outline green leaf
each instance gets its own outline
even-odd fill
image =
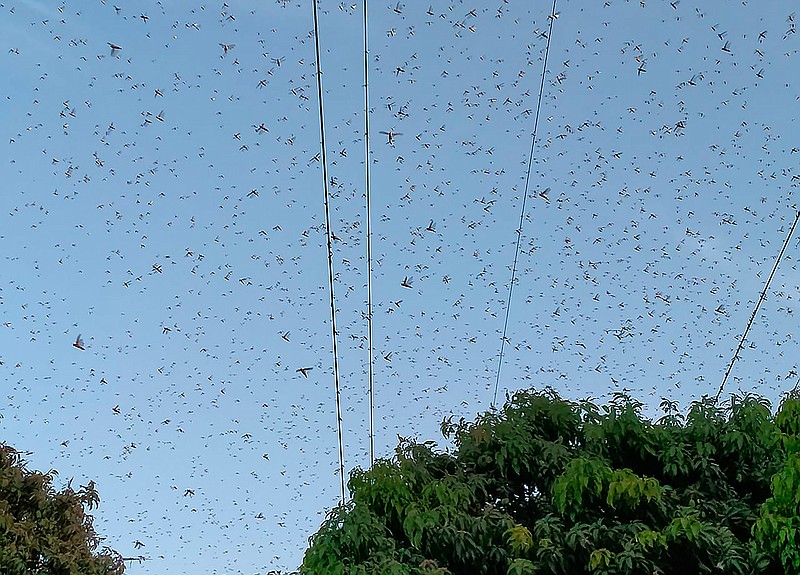
[[[536,575],[537,570],[536,569],[534,563],[526,559],[517,558],[510,562],[505,575]]]
[[[530,531],[525,527],[521,525],[515,525],[507,530],[505,534],[507,538],[507,542],[513,553],[526,553],[533,545],[533,537]]]
[[[594,571],[601,567],[608,567],[611,563],[613,559],[613,554],[608,548],[601,548],[591,552],[589,559],[589,570]]]

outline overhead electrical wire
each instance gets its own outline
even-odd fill
[[[316,62],[316,70],[321,150],[321,159],[323,182],[327,246],[327,254],[331,316],[331,325],[334,381],[338,440],[339,472],[341,487],[341,502],[343,506],[346,498],[345,484],[342,418],[337,338],[335,301],[334,290],[334,275],[330,205],[324,121],[322,74],[320,60],[320,48],[317,0],[313,0],[313,16]]]
[[[721,384],[715,397],[715,401],[718,401],[729,376],[737,359],[739,359],[739,354],[743,348],[748,333],[757,315],[759,309],[762,303],[766,298],[767,291],[791,238],[800,217],[800,211],[798,211],[792,224],[782,247],[777,257],[772,270],[766,281],[763,289],[758,299],[745,329],[739,341],[738,345],[725,373]]]
[[[363,0],[364,84],[365,150],[365,195],[366,231],[367,288],[368,363],[369,407],[369,444],[370,466],[374,466],[374,365],[373,332],[372,283],[372,255],[370,177],[371,154],[370,145],[369,100],[369,92],[368,73],[369,65],[367,0]]]
[[[552,10],[549,16],[549,27],[542,69],[540,86],[535,114],[533,131],[527,169],[525,185],[520,214],[519,226],[516,231],[517,237],[510,284],[507,297],[506,310],[497,368],[495,388],[492,403],[493,408],[496,403],[505,346],[507,339],[507,334],[513,289],[516,279],[516,274],[521,242],[524,221],[525,211],[538,128],[546,72],[554,21],[557,19],[556,4],[557,0],[553,0]]]

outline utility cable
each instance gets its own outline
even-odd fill
[[[336,321],[336,313],[334,291],[334,273],[330,208],[325,135],[324,123],[322,74],[320,62],[320,48],[317,0],[313,0],[313,16],[316,62],[316,74],[318,95],[321,153],[327,244],[327,252],[331,317],[333,365],[338,439],[339,472],[341,487],[341,504],[345,504],[345,486],[343,440],[340,387]]]
[[[540,86],[535,114],[534,125],[528,162],[525,186],[520,215],[519,225],[516,231],[517,237],[514,260],[513,260],[511,280],[508,293],[503,331],[498,362],[493,400],[491,406],[495,407],[499,385],[501,369],[504,356],[504,350],[507,339],[507,332],[510,314],[511,299],[515,282],[524,221],[526,202],[528,193],[533,159],[536,141],[547,66],[552,34],[553,24],[557,17],[556,6],[557,0],[553,0],[552,12],[548,17],[549,21],[549,27],[542,70]]]
[[[736,360],[739,359],[739,354],[743,348],[748,333],[756,317],[761,304],[766,298],[766,294],[780,262],[788,245],[800,217],[800,211],[798,211],[788,233],[784,243],[777,257],[773,268],[757,301],[751,316],[745,329],[740,339],[736,350],[725,373],[721,384],[715,397],[715,401],[718,401]]]
[[[372,247],[370,189],[370,171],[371,165],[369,109],[369,91],[368,74],[369,64],[367,0],[363,0],[364,84],[365,150],[365,191],[366,233],[367,285],[367,311],[368,345],[369,422],[369,443],[370,467],[374,466],[374,366],[373,333],[372,282]]]

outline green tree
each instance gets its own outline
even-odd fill
[[[96,507],[100,500],[93,481],[75,491],[69,486],[57,493],[51,484],[57,472],[40,473],[27,470],[21,452],[0,442],[0,572],[4,575],[121,575],[124,571],[123,558],[113,550],[105,548],[97,552],[101,540],[93,529],[93,517],[84,510]]]
[[[445,420],[441,431],[455,446],[451,453],[436,450],[434,443],[401,439],[393,459],[379,460],[369,471],[354,469],[349,480],[351,500],[331,511],[305,553],[301,573],[312,575],[467,575],[587,574],[610,575],[695,573],[774,574],[800,573],[800,402],[788,397],[773,416],[769,402],[755,395],[733,396],[724,406],[707,397],[693,403],[683,416],[672,401],[660,404],[665,415],[654,422],[642,416],[640,403],[624,394],[615,394],[607,406],[562,400],[555,392],[526,390],[515,394],[502,409],[483,413],[474,422]]]

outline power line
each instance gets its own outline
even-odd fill
[[[788,233],[784,243],[777,257],[773,268],[757,301],[751,316],[738,344],[737,348],[724,375],[722,382],[715,397],[715,401],[718,401],[727,380],[731,372],[735,362],[739,357],[739,353],[743,348],[747,335],[756,317],[761,304],[766,298],[766,294],[780,262],[788,245],[800,217],[800,211],[798,211]]]
[[[501,342],[492,407],[496,405],[501,370],[503,359],[510,313],[511,299],[516,278],[516,274],[524,221],[525,210],[536,140],[546,72],[553,27],[553,23],[557,17],[556,8],[557,0],[553,0],[552,10],[549,16],[549,27],[541,77],[541,81],[534,121],[534,125],[528,162],[524,192],[521,209],[519,225],[516,231],[517,237],[514,260],[513,260],[511,280],[509,287],[503,331]]]
[[[368,361],[369,395],[369,442],[370,466],[374,465],[374,397],[373,332],[372,285],[371,209],[370,200],[370,171],[371,155],[370,151],[369,94],[368,71],[369,67],[368,54],[368,29],[367,0],[363,0],[364,74],[364,106],[365,128],[365,185],[366,235],[367,283],[367,314],[369,363]]]
[[[317,0],[313,0],[313,15],[317,79],[322,169],[326,228],[330,302],[331,312],[332,342],[333,363],[338,439],[339,471],[341,486],[341,503],[345,504],[345,487],[343,441],[339,372],[334,285],[334,274],[332,240],[332,233],[330,219],[329,187],[328,183],[323,104],[322,72],[320,62],[320,48]]]

